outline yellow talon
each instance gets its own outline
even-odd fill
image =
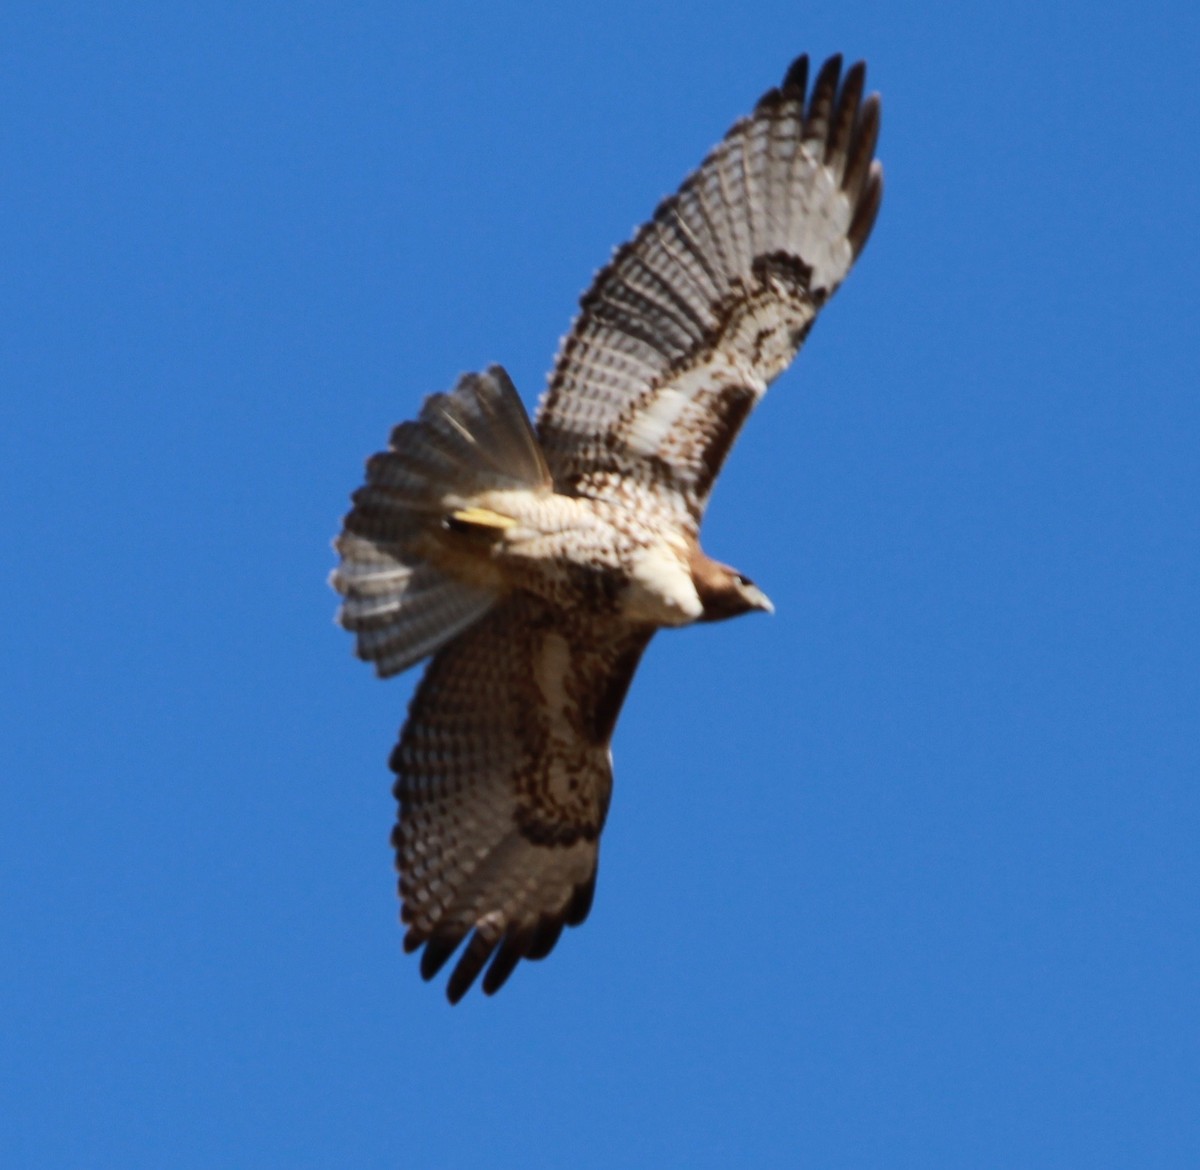
[[[450,514],[449,520],[454,525],[460,525],[468,528],[504,530],[516,525],[517,521],[513,518],[486,508],[476,507],[470,507],[457,510]]]

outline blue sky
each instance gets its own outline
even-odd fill
[[[5,1164],[42,1167],[643,1166],[1191,1167],[1200,1164],[1200,870],[1199,375],[1197,356],[1197,8],[1182,3],[602,5],[11,4],[0,19],[0,424],[6,698],[0,711],[0,982]],[[393,813],[386,759],[417,674],[379,684],[332,623],[330,542],[367,453],[459,372],[501,360],[531,404],[591,272],[802,50],[868,58],[870,84],[884,93],[885,206],[861,263],[738,443],[706,521],[705,545],[764,586],[778,614],[659,636],[636,679],[614,743],[617,779],[592,918],[490,1001],[475,993],[453,1010],[401,952],[388,838]]]

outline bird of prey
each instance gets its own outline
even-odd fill
[[[865,67],[826,60],[809,87],[807,58],[802,56],[597,274],[561,347],[533,425],[502,367],[463,376],[452,391],[427,398],[417,419],[395,427],[387,450],[372,456],[335,546],[342,559],[331,580],[343,598],[338,620],[356,636],[356,653],[388,677],[432,655],[390,761],[400,813],[393,834],[408,952],[422,947],[421,975],[430,980],[470,935],[447,983],[449,1001],[458,1002],[484,968],[483,992],[494,994],[522,959],[542,959],[590,910],[612,780],[610,739],[638,661],[657,630],[773,608],[749,578],[702,552],[698,534],[713,484],[742,425],[771,382],[791,363],[822,307],[846,276],[870,234],[882,196],[882,170],[873,157],[881,115],[878,95],[864,97]]]

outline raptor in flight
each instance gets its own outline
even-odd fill
[[[391,760],[400,812],[393,836],[408,951],[424,947],[420,973],[431,979],[465,941],[446,990],[456,1003],[485,968],[483,991],[495,993],[522,958],[540,959],[590,911],[612,778],[609,740],[640,656],[657,630],[772,608],[751,580],[702,552],[698,533],[711,490],[739,429],[768,386],[793,360],[820,309],[844,279],[870,234],[882,196],[882,171],[873,156],[879,125],[879,98],[863,96],[865,67],[827,60],[809,87],[807,58],[801,57],[596,276],[562,345],[533,426],[502,367],[464,376],[451,392],[428,397],[417,420],[396,426],[387,450],[372,457],[336,545],[342,560],[331,581],[343,598],[339,619],[383,677],[432,655]]]

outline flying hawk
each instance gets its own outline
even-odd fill
[[[451,392],[428,397],[417,419],[394,428],[388,450],[371,457],[336,546],[342,560],[331,581],[344,599],[338,618],[381,677],[392,675],[433,654],[390,762],[400,814],[393,835],[407,951],[423,948],[421,976],[431,979],[469,935],[446,988],[456,1003],[491,960],[481,986],[490,995],[505,982],[521,958],[541,959],[554,947],[564,926],[581,924],[591,907],[612,781],[610,739],[638,661],[656,630],[773,608],[749,578],[705,555],[697,538],[712,487],[741,426],[770,383],[791,363],[822,306],[846,276],[869,236],[882,196],[882,171],[873,156],[880,120],[879,96],[863,97],[865,68],[834,57],[821,66],[809,93],[807,57],[801,57],[596,276],[558,356],[533,427],[504,368],[464,375]]]

